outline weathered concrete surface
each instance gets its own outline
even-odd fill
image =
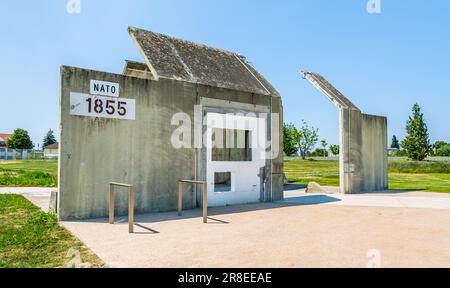
[[[283,124],[284,114],[281,97],[273,97],[272,100],[273,109],[272,113],[278,114],[278,119],[273,119],[272,123],[272,127],[271,131],[273,140],[273,153],[277,153],[272,162],[272,184],[271,188],[273,192],[271,201],[272,200],[274,201],[283,199],[284,195],[284,163],[283,140]]]
[[[361,116],[361,131],[362,135],[361,158],[362,164],[361,175],[362,183],[360,188],[354,190],[361,192],[366,192],[386,190],[388,189],[388,166],[387,147],[388,143],[387,134],[387,118],[383,117],[363,114]]]
[[[155,78],[154,76],[146,64],[129,60],[126,60],[124,70],[122,74],[126,76],[139,78],[143,79],[154,80]]]
[[[343,194],[353,194],[384,190],[388,190],[388,169],[387,140],[387,118],[378,116],[363,114],[358,110],[350,109],[341,109],[340,114],[340,134],[342,151],[340,157],[340,189]]]
[[[370,251],[377,250],[381,257],[380,267],[450,267],[450,247],[447,242],[450,237],[450,213],[444,209],[424,209],[322,205],[299,205],[286,203],[270,203],[209,209],[211,217],[219,221],[210,220],[210,224],[202,224],[200,210],[187,211],[183,218],[178,218],[175,213],[164,213],[138,216],[137,221],[142,227],[136,226],[137,234],[127,234],[126,218],[115,225],[108,225],[106,219],[77,222],[63,222],[63,225],[79,238],[111,267],[244,267],[249,268],[270,267],[367,267],[372,264]],[[344,196],[364,198],[364,195],[340,195]]]
[[[307,186],[307,187],[305,191],[307,193],[326,193],[325,189],[322,188],[318,183],[314,182],[310,182]]]
[[[161,78],[173,79],[202,84],[208,86],[218,87],[247,92],[260,95],[267,95],[271,94],[278,97],[278,93],[263,76],[258,73],[246,60],[244,57],[236,53],[202,45],[161,34],[132,27],[129,27],[129,33],[139,49],[153,75],[156,79]]]
[[[193,108],[196,102],[196,85],[171,80],[153,81],[94,71],[63,67],[61,71],[62,83],[61,110],[61,136],[59,166],[59,215],[60,219],[99,217],[108,215],[108,182],[129,183],[135,185],[136,195],[136,213],[174,210],[177,202],[177,179],[195,179],[195,149],[175,149],[171,144],[170,138],[173,131],[170,120],[175,113],[184,112],[193,117]],[[120,84],[122,98],[136,99],[136,121],[126,121],[69,115],[70,92],[89,93],[89,84],[91,79],[102,80]],[[125,192],[118,190],[116,201],[117,215],[125,215],[127,211],[128,196]],[[186,209],[194,207],[193,194],[187,191],[184,201]]]
[[[51,191],[49,203],[49,209],[48,207],[49,212],[56,213],[58,212],[57,206],[58,200],[57,201],[58,193],[57,191]]]
[[[388,189],[388,171],[387,138],[387,118],[385,117],[362,114],[359,108],[354,105],[351,101],[340,92],[324,78],[320,75],[316,73],[302,71],[302,77],[306,79],[335,105],[339,109],[340,139],[340,192],[346,194],[354,194]]]
[[[200,105],[201,98],[218,99],[226,103],[225,108],[231,108],[235,102],[243,106],[245,111],[254,112],[261,106],[268,107],[269,97],[265,95],[258,95],[162,78],[156,81],[69,67],[62,67],[61,72],[62,89],[61,94],[61,136],[59,184],[58,212],[60,219],[105,217],[108,211],[108,182],[121,182],[135,185],[136,195],[136,213],[161,212],[175,210],[177,206],[177,179],[199,179],[201,162],[200,149],[191,148],[175,149],[171,144],[171,136],[176,127],[171,125],[171,117],[180,111],[187,114],[194,120],[194,105]],[[129,121],[73,116],[69,115],[69,100],[70,92],[89,93],[89,83],[91,79],[113,82],[120,85],[120,97],[136,100],[136,121]],[[274,182],[264,192],[270,194],[270,187],[274,190],[274,200],[282,199],[283,184],[282,179],[282,168],[283,157],[281,153],[273,163]],[[128,207],[127,193],[118,192],[116,202],[116,215],[126,215]],[[184,209],[192,209],[198,205],[193,188],[187,186],[184,198]],[[282,113],[281,98],[275,101],[274,112]],[[281,116],[277,125],[283,125]]]

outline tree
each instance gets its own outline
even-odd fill
[[[316,157],[328,157],[328,152],[327,150],[328,144],[326,140],[321,140],[320,143],[322,147],[322,149],[318,148],[311,154],[311,156]]]
[[[316,150],[309,154],[308,155],[308,156],[313,157],[328,157],[328,151],[324,150],[326,149],[317,148]]]
[[[28,150],[33,148],[34,146],[29,136],[27,131],[19,128],[15,130],[12,136],[8,140],[6,144],[8,148],[13,149],[19,149]]]
[[[56,138],[55,140],[54,132],[50,129],[47,133],[45,137],[44,136],[43,144],[43,148],[45,147],[56,143]]]
[[[435,156],[441,156],[446,157],[450,156],[450,143],[444,142],[446,141],[436,141],[432,146],[432,155]]]
[[[326,140],[322,140],[320,141],[321,143],[322,148],[323,146],[323,150],[327,150],[327,148],[328,144]]]
[[[391,148],[396,149],[400,149],[400,144],[395,134],[392,139],[392,141]]]
[[[339,155],[340,151],[340,146],[338,145],[330,145],[330,150],[332,153],[332,154],[336,156]]]
[[[445,146],[450,145],[450,144],[444,141],[437,141],[432,145],[430,153],[431,156],[437,156],[438,150],[439,150]]]
[[[444,141],[437,141],[433,144],[432,149],[436,151],[443,147],[447,145],[450,145],[450,144]]]
[[[436,150],[435,155],[436,156],[449,157],[450,155],[450,144],[445,144],[447,145],[442,146],[438,149]]]
[[[427,126],[424,120],[423,114],[419,105],[415,103],[412,109],[413,114],[409,118],[407,122],[406,129],[408,136],[403,140],[401,145],[405,149],[407,153],[409,158],[416,161],[422,161],[430,154],[431,148],[429,136]]]
[[[298,141],[299,133],[297,129],[294,124],[290,123],[288,124],[284,124],[283,127],[283,150],[287,157],[288,156],[294,156],[298,154],[298,149],[297,145]]]
[[[303,119],[302,122],[303,124],[298,131],[299,132],[299,136],[297,146],[300,153],[303,159],[305,159],[307,155],[316,144],[318,140],[318,130],[313,127],[309,127],[306,122]]]

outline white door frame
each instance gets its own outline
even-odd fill
[[[206,162],[206,180],[208,184],[208,205],[209,207],[251,203],[255,203],[260,201],[262,188],[260,168],[264,168],[266,164],[266,154],[265,149],[267,125],[267,119],[259,117],[257,114],[243,116],[238,114],[227,114],[205,111],[204,117],[206,128],[205,138],[203,140],[206,145]],[[245,130],[251,132],[252,161],[237,161],[233,162],[217,161],[212,161],[212,131],[216,128],[235,130]],[[231,172],[231,192],[215,192],[215,172]]]

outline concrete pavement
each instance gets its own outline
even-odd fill
[[[116,225],[109,225],[105,219],[65,222],[61,223],[80,239],[111,267],[218,267],[241,267],[245,268],[260,267],[444,267],[450,268],[450,214],[448,208],[450,198],[358,195],[314,195],[293,191],[287,193],[285,201],[215,208],[209,208],[209,224],[202,224],[200,209],[186,211],[182,217],[177,217],[176,212],[141,215],[136,215],[136,234],[128,234],[126,217],[118,218]]]
[[[126,218],[119,218],[117,224],[109,225],[105,219],[61,223],[111,267],[156,267],[181,268],[212,267],[216,268],[239,267],[247,268],[258,267],[374,267],[450,267],[450,214],[448,210],[438,209],[427,209],[347,206],[331,205],[298,205],[287,203],[281,204],[273,203],[214,208],[210,209],[210,222],[203,225],[200,210],[187,211],[183,217],[177,218],[176,212],[142,215],[136,217],[136,234],[128,234]]]
[[[393,193],[389,194],[385,193],[379,194],[364,194],[354,195],[334,194],[312,193],[305,193],[301,191],[294,191],[286,194],[285,200],[280,202],[301,205],[328,205],[349,206],[372,207],[410,208],[437,209],[446,209],[450,210],[450,195],[448,194],[428,193],[428,195],[420,194],[422,193],[415,194],[411,192],[407,195],[400,195]]]
[[[202,224],[201,210],[185,211],[183,217],[178,217],[176,212],[136,215],[135,234],[128,234],[127,217],[117,217],[115,225],[110,225],[106,219],[60,222],[111,267],[282,267],[450,267],[450,195],[446,194],[415,192],[406,192],[353,195],[327,194],[307,194],[300,190],[286,191],[286,200],[275,203],[265,203],[213,208],[209,209],[209,224]],[[46,210],[52,189],[42,188],[0,188],[0,193],[13,193],[23,195]]]

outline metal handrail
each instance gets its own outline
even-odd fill
[[[178,216],[182,216],[183,193],[183,183],[202,185],[203,185],[203,223],[207,223],[207,213],[208,208],[207,199],[207,182],[205,181],[184,180],[179,179],[181,180],[178,180]]]
[[[116,186],[129,188],[128,189],[129,195],[129,213],[128,217],[129,221],[129,233],[134,233],[134,208],[135,196],[134,189],[133,185],[127,184],[118,183],[114,182],[110,182],[109,185],[109,224],[114,224],[114,217],[115,195],[115,188]]]

